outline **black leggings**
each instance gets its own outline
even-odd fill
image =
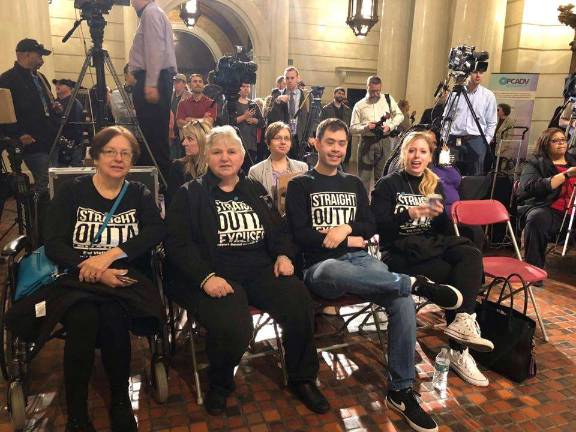
[[[563,213],[549,207],[543,207],[530,209],[522,219],[522,225],[524,230],[525,252],[525,259],[528,263],[544,269],[546,251],[549,242],[553,241],[560,230],[563,217]]]
[[[94,361],[95,348],[99,347],[104,368],[109,380],[111,391],[112,401],[126,399],[130,372],[131,348],[129,329],[129,319],[124,310],[118,303],[112,301],[101,303],[83,301],[75,304],[66,311],[63,321],[66,331],[66,336],[64,354],[64,374],[68,417],[82,419],[87,418],[87,411],[88,389]]]
[[[196,302],[193,306],[199,321],[207,330],[206,349],[210,364],[209,375],[211,389],[227,394],[234,390],[234,370],[247,348],[252,335],[252,318],[249,312],[250,304],[270,314],[282,328],[288,378],[292,382],[313,381],[317,375],[319,364],[314,342],[314,327],[312,303],[307,289],[301,281],[293,276],[274,277],[272,266],[246,280],[237,282],[228,277],[227,280],[234,289],[234,293],[221,298],[212,298],[201,290],[195,290]]]
[[[391,271],[411,275],[423,275],[439,283],[446,283],[452,285],[463,294],[463,303],[457,311],[446,311],[446,320],[449,325],[454,319],[457,312],[464,312],[470,314],[475,312],[476,297],[482,285],[483,268],[482,261],[482,253],[475,247],[468,245],[459,245],[446,250],[442,256],[418,263],[409,263],[405,256],[397,253],[391,253],[388,265]]]

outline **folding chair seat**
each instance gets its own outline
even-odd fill
[[[532,288],[533,283],[544,281],[548,276],[546,271],[523,261],[510,220],[508,212],[500,202],[495,200],[471,200],[467,201],[459,201],[453,204],[451,211],[455,232],[459,235],[458,224],[469,225],[491,225],[499,223],[505,223],[515,251],[516,258],[512,257],[492,256],[483,258],[484,274],[495,279],[493,283],[503,282],[507,280],[522,282],[522,288],[514,291],[511,295],[525,289],[529,296],[545,341],[547,342],[548,338]]]

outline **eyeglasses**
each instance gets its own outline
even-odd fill
[[[565,143],[567,142],[566,138],[560,138],[556,139],[552,139],[550,142],[553,144],[560,144]]]
[[[287,136],[281,137],[282,136],[277,136],[271,139],[275,141],[280,141],[291,142],[291,137],[285,137]]]
[[[132,159],[132,153],[127,151],[122,151],[118,152],[117,150],[107,149],[109,150],[103,150],[102,149],[101,154],[110,159],[115,158],[119,155],[120,155],[122,159],[127,161]]]

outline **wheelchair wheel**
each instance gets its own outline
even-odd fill
[[[19,431],[24,429],[26,421],[26,404],[25,395],[21,381],[15,381],[10,384],[8,392],[8,407],[10,414],[12,424],[15,431]]]
[[[165,364],[161,361],[152,361],[150,376],[153,394],[153,396],[156,402],[161,404],[165,402],[168,398],[168,377],[167,370]]]

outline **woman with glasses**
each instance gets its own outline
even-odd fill
[[[305,172],[309,169],[306,163],[288,158],[287,154],[290,150],[291,146],[291,138],[290,127],[283,122],[277,121],[268,126],[265,133],[265,140],[270,152],[270,156],[265,160],[251,167],[249,171],[248,176],[261,183],[269,194],[274,200],[276,207],[278,208],[277,196],[278,178],[287,174],[296,174]]]
[[[40,347],[47,339],[57,322],[63,323],[66,333],[64,352],[64,382],[68,418],[65,432],[95,432],[88,413],[88,391],[96,348],[100,348],[101,356],[110,387],[109,428],[114,432],[136,432],[137,428],[129,395],[129,387],[131,352],[130,330],[142,336],[158,331],[163,320],[162,301],[156,288],[140,270],[149,267],[149,251],[162,240],[164,233],[163,222],[152,194],[142,183],[125,181],[129,171],[140,152],[138,143],[130,131],[120,126],[107,127],[94,136],[90,152],[96,167],[96,174],[79,177],[61,186],[52,200],[48,213],[45,235],[45,253],[65,274],[55,281],[16,303],[9,313],[8,319],[15,333],[30,331],[29,335]],[[43,321],[30,318],[38,315],[38,304],[45,304]],[[113,212],[103,231],[101,228],[109,212]],[[118,206],[112,210],[118,198]]]
[[[567,143],[564,131],[557,128],[549,128],[542,132],[538,139],[535,154],[525,163],[520,180],[518,203],[518,210],[520,225],[524,230],[525,258],[528,263],[543,268],[545,264],[545,255],[548,243],[554,239],[560,229],[564,213],[574,204],[570,201],[576,181],[576,158],[567,151]]]

